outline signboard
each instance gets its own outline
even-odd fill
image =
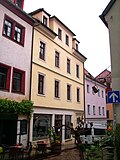
[[[120,91],[111,91],[109,92],[108,93],[108,103],[120,103]]]

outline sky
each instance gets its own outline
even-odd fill
[[[99,17],[99,16],[103,11],[109,2],[111,0],[59,0],[61,1],[55,0],[25,0],[24,5],[24,11],[28,13],[29,13],[40,8],[44,8],[51,16],[55,16],[61,21],[75,34],[78,41],[80,41],[79,48],[80,53],[84,55],[87,59],[85,63],[85,68],[94,76],[96,76],[106,69],[110,70],[111,69],[110,64],[111,64],[110,59],[109,36],[108,30],[106,27]]]

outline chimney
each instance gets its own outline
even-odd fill
[[[22,10],[24,6],[24,0],[11,0],[12,2],[13,3],[17,6],[21,8]]]

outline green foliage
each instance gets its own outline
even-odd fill
[[[54,128],[53,127],[50,129],[48,129],[49,139],[50,139],[50,143],[61,143],[60,136],[57,136],[57,135]]]
[[[29,118],[30,118],[31,114],[33,111],[33,102],[32,102],[29,100],[23,100],[20,102],[14,101],[16,100],[1,99],[0,100],[0,113],[13,113],[25,115]]]
[[[115,136],[115,144],[117,156],[117,160],[118,159],[120,158],[120,124],[118,124],[116,125]]]

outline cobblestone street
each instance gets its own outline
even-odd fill
[[[80,160],[79,153],[80,152],[76,149],[68,149],[70,150],[65,150],[61,152],[61,154],[57,156],[48,157],[44,160]]]

